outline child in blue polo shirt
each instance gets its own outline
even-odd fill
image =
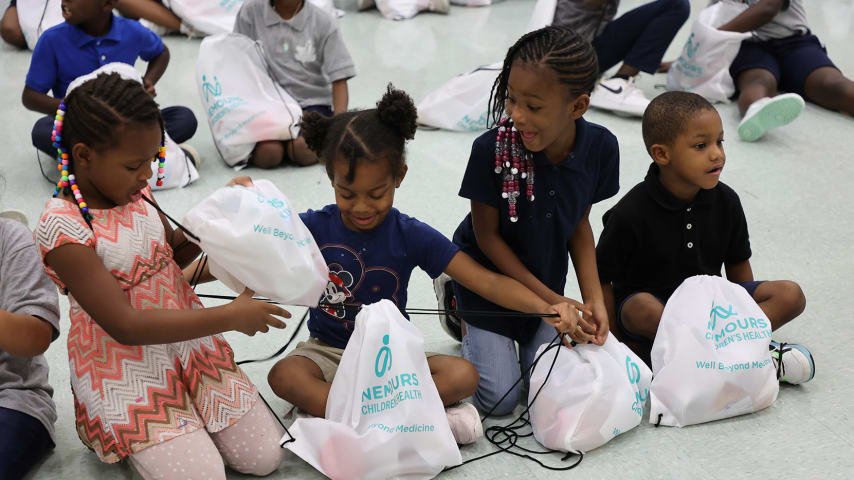
[[[743,286],[767,315],[773,331],[794,319],[804,310],[806,300],[800,287],[792,281],[755,281],[749,260],[751,253],[747,224],[738,194],[718,180],[726,161],[721,120],[715,108],[701,96],[685,92],[666,92],[652,101],[643,116],[642,125],[644,141],[653,162],[644,181],[633,188],[603,217],[604,228],[596,250],[600,277],[615,334],[644,356],[655,336],[667,300],[684,280],[695,275],[720,275],[723,265],[728,280]],[[780,379],[795,384],[809,381],[814,376],[814,363],[808,350],[801,345],[772,343],[771,347]]]
[[[588,218],[592,204],[617,194],[619,157],[617,138],[604,127],[585,121],[581,116],[587,111],[599,71],[595,50],[572,29],[553,25],[527,34],[510,47],[492,94],[492,120],[499,125],[475,140],[459,194],[471,200],[471,210],[454,233],[454,243],[487,268],[515,279],[550,304],[566,301],[584,310],[590,328],[584,332],[581,326],[569,335],[574,341],[604,343],[608,330],[607,317],[596,268],[593,234]],[[537,347],[554,339],[554,330],[541,321],[521,318],[463,316],[462,354],[477,367],[481,380],[473,399],[478,408],[499,415],[510,413],[523,397],[523,385],[516,383],[522,371],[526,386]],[[454,281],[454,293],[460,310],[507,311]],[[563,296],[570,254],[585,305]],[[510,119],[502,119],[505,107]]]
[[[167,48],[159,37],[135,21],[113,15],[112,11],[116,6],[117,0],[77,0],[62,4],[64,23],[46,30],[39,39],[33,53],[21,100],[26,108],[47,115],[37,121],[32,131],[33,146],[55,158],[56,150],[51,139],[55,113],[70,83],[78,77],[91,73],[103,65],[114,62],[122,62],[133,66],[138,57],[149,63],[143,78],[144,86],[151,96],[156,95],[154,86],[166,70],[170,56]],[[168,107],[161,111],[167,133],[176,143],[183,143],[194,135],[197,125],[196,118],[190,109],[185,107]],[[53,97],[46,95],[51,90]]]

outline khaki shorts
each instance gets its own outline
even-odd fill
[[[332,383],[341,360],[344,350],[333,347],[315,338],[310,338],[305,342],[301,342],[285,357],[296,356],[304,357],[315,363],[321,370],[326,382]],[[428,358],[442,354],[432,352],[425,352],[425,356]]]

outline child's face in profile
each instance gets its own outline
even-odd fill
[[[563,160],[563,156],[568,155],[574,140],[574,129],[567,128],[585,112],[589,104],[589,96],[585,94],[572,98],[566,84],[560,82],[555,71],[547,67],[527,64],[517,60],[512,65],[508,79],[506,110],[520,134],[524,147],[532,152],[544,151],[549,159],[556,162]]]
[[[350,172],[349,160],[339,157],[335,161],[333,172],[332,184],[335,191],[336,203],[340,210],[342,222],[348,229],[359,232],[365,232],[373,230],[381,224],[392,207],[395,190],[400,184],[406,172],[405,166],[400,175],[395,176],[391,170],[389,162],[382,159],[371,161],[361,161],[356,164],[354,177],[352,182],[348,182],[347,177]]]
[[[723,133],[722,122],[716,110],[701,110],[686,122],[685,126],[672,143],[666,147],[668,151],[668,161],[661,167],[672,171],[673,175],[668,175],[674,180],[681,183],[683,187],[705,189],[714,188],[717,184],[726,160],[723,144]]]

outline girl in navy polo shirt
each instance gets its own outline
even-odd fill
[[[593,235],[588,218],[592,204],[615,195],[618,190],[618,143],[614,135],[603,127],[583,120],[599,72],[596,55],[591,45],[568,27],[551,26],[526,34],[509,49],[491,96],[491,116],[497,126],[475,140],[459,195],[471,200],[471,211],[454,233],[454,243],[484,266],[514,278],[549,304],[566,301],[584,310],[591,329],[583,332],[581,324],[570,336],[575,342],[603,344],[608,334],[608,321],[597,271]],[[526,382],[537,348],[554,337],[554,328],[537,319],[463,316],[462,353],[480,373],[480,381],[474,400],[476,407],[499,415],[511,413],[523,395],[523,387],[517,383],[521,366]],[[506,310],[455,281],[453,289],[461,310]],[[570,255],[574,266],[584,304],[563,297]],[[497,404],[504,394],[512,388],[512,392]],[[510,118],[502,118],[505,109]]]
[[[407,93],[390,88],[375,109],[348,112],[330,118],[315,112],[304,114],[301,130],[308,145],[325,164],[335,191],[336,203],[317,211],[309,210],[299,216],[311,232],[329,267],[330,280],[320,308],[311,308],[308,324],[311,339],[300,344],[272,368],[267,379],[275,393],[308,414],[324,417],[330,388],[346,345],[353,331],[357,309],[344,306],[370,304],[383,299],[392,300],[402,311],[406,308],[408,282],[414,267],[420,267],[434,278],[445,272],[469,287],[506,307],[521,311],[558,313],[561,317],[550,319],[552,331],[570,332],[582,320],[575,309],[561,299],[551,305],[514,280],[483,268],[435,229],[392,208],[395,191],[400,185],[407,171],[404,155],[404,143],[415,136],[417,111]],[[459,444],[472,443],[483,433],[477,410],[469,403],[457,403],[473,393],[479,381],[474,367],[462,358],[428,353],[428,361],[435,385],[445,406],[451,430]],[[249,185],[248,177],[234,181]]]

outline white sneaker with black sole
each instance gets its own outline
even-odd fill
[[[456,314],[447,312],[457,309],[457,305],[453,290],[451,283],[452,278],[443,272],[442,274],[433,281],[434,289],[438,303],[440,325],[446,333],[458,341],[462,341],[462,319]]]
[[[644,112],[650,101],[644,94],[641,89],[634,84],[634,77],[630,77],[628,80],[621,78],[613,77],[599,83],[591,95],[590,105],[596,108],[633,116],[642,117]]]
[[[772,340],[769,347],[774,364],[777,370],[777,377],[779,381],[795,385],[805,383],[811,380],[815,374],[815,364],[812,354],[804,346],[797,344],[779,343]]]
[[[758,100],[750,105],[738,127],[738,134],[741,140],[748,142],[756,141],[768,131],[788,124],[795,120],[803,111],[805,103],[802,97],[794,93],[788,93],[770,97],[766,97]]]

